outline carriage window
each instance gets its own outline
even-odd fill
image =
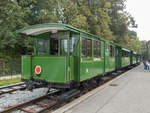
[[[97,41],[94,41],[94,57],[100,57],[101,55],[101,50],[99,49],[101,49],[100,45],[101,47],[101,43]]]
[[[127,55],[126,51],[122,51],[122,57],[126,57]]]
[[[130,54],[126,51],[122,51],[122,56],[124,57],[128,57],[129,55]]]
[[[108,53],[109,49],[109,44],[106,43],[105,47],[106,46],[105,48]]]
[[[83,38],[82,39],[82,57],[91,57],[92,55],[92,40],[87,39]]]
[[[66,39],[62,39],[60,42],[60,54],[63,55],[67,55],[68,45],[68,40]]]
[[[124,57],[124,51],[122,51],[122,57]]]
[[[129,53],[125,52],[125,57],[129,56],[127,54]]]
[[[101,57],[101,42],[98,42],[98,56]]]
[[[86,53],[87,45],[87,39],[83,38],[82,39],[82,57],[86,57]]]
[[[52,38],[50,40],[50,51],[51,55],[58,55],[58,39]]]
[[[46,40],[41,40],[43,39],[39,40],[38,41],[38,52],[46,52]]]
[[[92,40],[87,40],[87,57],[92,57]]]
[[[94,57],[97,57],[97,51],[98,53],[97,48],[97,41],[94,41]]]
[[[128,51],[127,53],[126,51],[126,57],[130,56],[129,55]]]
[[[119,49],[116,50],[116,54],[118,57],[119,53]]]
[[[112,46],[110,46],[110,56],[113,57],[114,57],[114,47]]]
[[[50,54],[53,55],[58,55],[58,34],[56,33],[52,33],[50,37]]]
[[[75,38],[73,36],[70,40],[70,53],[73,53],[75,44]]]

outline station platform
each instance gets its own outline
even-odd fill
[[[51,113],[150,113],[150,71],[147,71],[143,69],[143,64],[140,65],[130,70],[118,77],[111,81],[110,81],[102,86],[95,89],[80,97],[69,103],[57,110]]]

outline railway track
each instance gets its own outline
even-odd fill
[[[9,113],[14,112],[12,113],[18,112],[16,113],[20,112],[33,113],[41,113],[48,112],[50,108],[51,109],[57,107],[59,105],[69,99],[75,96],[80,93],[80,91],[76,89],[73,89],[69,91],[67,91],[64,93],[63,94],[60,90],[52,89],[48,95],[45,95],[40,97],[24,103],[20,104],[5,108],[4,110],[0,112],[1,113]]]
[[[0,87],[0,96],[3,94],[10,93],[10,94],[18,90],[26,89],[25,88],[26,86],[24,82],[22,82],[15,84],[6,86]]]
[[[18,111],[22,112],[21,111],[28,113],[41,113],[45,110],[55,105],[56,105],[57,102],[56,101],[53,97],[53,100],[51,96],[55,94],[55,95],[59,93],[61,91],[53,89],[52,89],[49,94],[45,95],[40,97],[24,103],[12,106],[6,108],[2,111],[0,113],[9,113],[17,111],[20,112]],[[35,108],[36,109],[33,109],[33,105]]]
[[[92,87],[90,87],[88,86],[83,88],[75,89],[71,89],[67,91],[62,91],[54,89],[51,89],[50,93],[49,94],[32,100],[24,103],[12,106],[6,108],[2,111],[0,113],[12,113],[10,112],[17,113],[23,112],[28,113],[52,113],[50,112],[59,108],[69,102],[77,98],[94,89],[103,85],[109,81],[120,75],[125,72],[129,70],[130,69],[126,69],[126,70],[117,71],[112,73],[111,75],[109,74],[108,74],[104,76],[99,79],[99,83],[97,85],[93,84],[92,83]],[[110,84],[111,86],[115,86],[115,84]],[[89,85],[91,86],[91,84]]]

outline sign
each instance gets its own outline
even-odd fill
[[[41,73],[41,66],[36,66],[35,69],[35,73],[38,75],[42,74]]]

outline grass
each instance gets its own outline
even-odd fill
[[[19,76],[18,78],[14,78],[10,79],[0,80],[0,86],[8,85],[18,83],[16,82],[21,82],[21,78]]]

